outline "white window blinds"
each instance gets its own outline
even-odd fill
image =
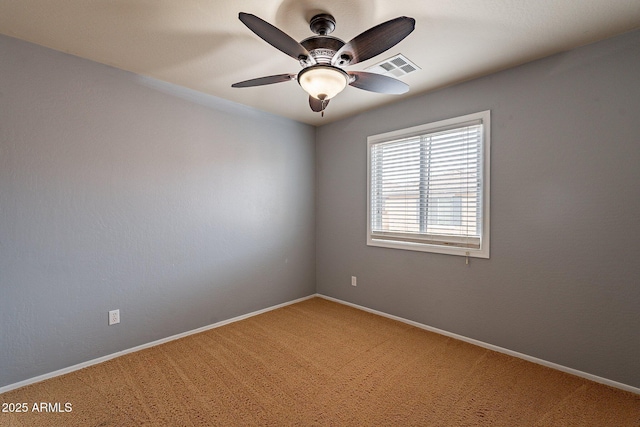
[[[369,241],[378,240],[457,248],[464,250],[467,255],[469,251],[481,250],[483,234],[483,179],[484,175],[483,148],[485,124],[482,118],[472,120],[433,129],[423,129],[418,133],[369,143]]]

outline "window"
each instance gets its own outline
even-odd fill
[[[367,245],[485,258],[489,258],[489,213],[490,111],[486,111],[461,117],[368,137],[368,220]]]

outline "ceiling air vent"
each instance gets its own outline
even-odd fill
[[[372,66],[367,68],[366,71],[386,75],[391,75],[395,77],[400,77],[418,70],[421,69],[401,54],[398,54]]]

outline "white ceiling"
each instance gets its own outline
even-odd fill
[[[493,72],[629,31],[640,27],[640,0],[348,0],[0,0],[0,33],[143,75],[158,79],[314,125],[326,123],[378,106]],[[347,41],[371,27],[400,15],[416,18],[416,30],[399,44],[379,56],[347,69],[360,70],[400,52],[419,66],[421,70],[401,78],[412,87],[406,95],[382,95],[349,87],[330,102],[324,118],[310,110],[307,96],[295,81],[253,88],[231,88],[232,83],[261,76],[298,72],[300,67],[297,61],[277,50],[259,38],[237,19],[240,11],[254,14],[271,23],[299,41],[313,35],[307,21],[318,12],[331,13],[338,23],[332,35]]]

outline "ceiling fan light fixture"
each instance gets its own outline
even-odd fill
[[[379,24],[363,32],[346,43],[338,38],[328,35],[335,27],[335,19],[331,15],[324,13],[315,16],[311,19],[310,28],[316,35],[298,42],[276,27],[253,14],[240,12],[239,17],[240,21],[259,37],[277,49],[299,62],[303,69],[297,74],[282,74],[260,77],[232,84],[233,88],[241,88],[266,85],[288,81],[296,79],[300,85],[309,95],[309,105],[312,111],[323,113],[330,100],[342,91],[349,85],[367,91],[388,94],[404,94],[410,89],[408,85],[391,77],[363,71],[352,71],[348,73],[341,68],[362,62],[390,49],[410,34],[415,29],[415,19],[403,16]]]
[[[298,81],[301,87],[311,96],[320,100],[328,100],[332,98],[342,91],[349,83],[349,75],[343,70],[334,66],[322,64],[318,64],[304,69],[298,74]]]

